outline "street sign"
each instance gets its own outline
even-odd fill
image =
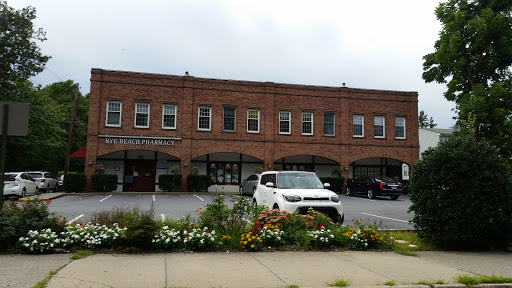
[[[6,102],[0,101],[0,131],[0,135],[3,135],[3,130],[1,127],[3,127],[4,115],[4,110],[6,106],[8,107],[7,136],[27,136],[28,132],[29,108],[29,103],[23,102]]]

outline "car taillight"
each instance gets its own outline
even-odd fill
[[[403,190],[404,190],[403,184],[401,183],[400,183],[402,191]]]
[[[14,181],[14,186],[19,186],[19,181],[17,180]]]
[[[380,188],[383,189],[384,189],[383,184],[382,182],[378,183],[380,184]]]
[[[39,178],[40,182],[45,182],[45,179],[40,179]]]

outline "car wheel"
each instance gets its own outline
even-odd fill
[[[26,196],[26,190],[25,187],[22,191],[22,193],[21,198],[25,198]]]
[[[393,200],[397,200],[399,196],[391,196],[389,197]]]
[[[372,189],[369,189],[367,192],[367,197],[370,199],[374,199],[375,197],[375,196]]]
[[[256,200],[257,199],[253,198],[253,202],[252,202],[254,206],[257,206],[258,205]]]
[[[254,195],[256,191],[256,187],[254,187],[253,190],[253,195]]]
[[[239,190],[240,196],[243,196],[244,194],[243,187],[241,184]]]
[[[279,210],[279,207],[277,203],[276,202],[273,206],[273,211],[275,209]]]
[[[334,222],[337,223],[339,223],[340,227],[343,224],[344,220],[344,215],[340,215],[338,214],[336,218],[335,220],[334,218]]]
[[[351,189],[347,187],[346,190],[346,194],[347,196],[351,196],[352,194],[350,190]]]

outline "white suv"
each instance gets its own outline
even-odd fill
[[[308,209],[311,208],[328,216],[335,222],[342,224],[344,220],[343,208],[338,195],[330,190],[324,189],[330,187],[329,183],[322,184],[314,172],[292,171],[270,171],[262,173],[253,197],[253,203],[259,205],[263,205],[271,209],[285,210],[291,213],[297,212],[301,214],[307,214]]]
[[[57,193],[57,179],[53,178],[53,177],[49,172],[45,171],[30,171],[26,173],[29,174],[36,182],[38,189],[39,192],[44,192],[49,193],[51,189],[52,190]]]

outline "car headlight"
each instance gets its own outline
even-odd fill
[[[331,197],[331,201],[334,202],[339,202],[339,196],[338,195],[334,195],[332,196]]]
[[[301,197],[297,195],[290,195],[282,194],[283,197],[286,201],[291,202],[297,202],[301,201]]]

